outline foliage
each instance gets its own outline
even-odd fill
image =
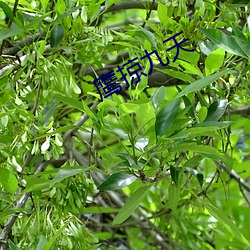
[[[30,0],[0,1],[0,88],[0,136],[0,221],[1,225],[0,238],[1,249],[152,249],[250,249],[249,217],[250,193],[249,177],[250,117],[249,53],[250,49],[248,1],[185,0],[137,1],[96,0],[92,1],[74,0],[40,1]],[[93,81],[135,57],[142,58],[146,51],[157,51],[164,65],[169,58],[169,65],[163,67],[155,55],[151,57],[154,65],[153,71],[148,58],[139,61],[144,73],[138,82],[135,76],[125,78],[132,86],[125,89],[125,80],[121,84],[123,91],[105,98],[102,103]],[[175,40],[190,39],[180,46],[194,52],[180,51],[175,62],[176,49],[170,49],[174,44],[173,40],[163,41],[183,31]]]

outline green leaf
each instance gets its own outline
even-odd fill
[[[174,211],[177,209],[178,202],[180,197],[180,189],[172,182],[169,187],[168,192],[168,203],[170,208]]]
[[[184,68],[184,72],[187,73],[188,73],[200,76],[201,78],[203,75],[198,67],[193,65],[190,63],[183,61],[179,60],[179,65],[180,65]]]
[[[82,207],[80,210],[81,213],[84,214],[97,214],[110,213],[114,213],[119,212],[120,209],[111,207],[94,206],[90,206],[92,207]]]
[[[208,113],[206,118],[204,122],[213,121],[217,122],[217,121],[221,120],[220,119],[224,114],[226,110],[228,104],[228,100],[226,99],[221,99],[223,100],[216,101],[210,105],[208,109]]]
[[[145,40],[149,41],[151,44],[153,48],[157,48],[157,45],[155,39],[155,35],[153,33],[146,29],[139,26],[139,30],[137,25],[136,29],[137,29],[135,33],[134,37],[140,41],[141,42],[143,42]]]
[[[59,24],[55,26],[54,27],[51,32],[50,41],[50,43],[51,47],[55,47],[60,43],[63,38],[64,33],[64,29],[62,25],[60,24]]]
[[[199,62],[200,54],[198,52],[194,51],[192,53],[182,50],[180,50],[178,58],[179,58],[186,61],[191,63],[193,66],[197,66],[198,60]]]
[[[79,9],[83,7],[83,5],[79,5],[75,7],[73,7],[73,8],[66,11],[57,17],[55,21],[52,23],[57,23],[61,20],[68,16],[69,15],[70,15],[75,12],[79,10]]]
[[[250,56],[250,44],[249,40],[244,37],[244,39],[243,39],[239,37],[235,37],[236,40],[240,47],[249,58]]]
[[[36,249],[37,250],[43,250],[43,248],[46,244],[48,242],[45,236],[43,235],[41,235],[37,246]]]
[[[14,21],[14,17],[13,13],[11,9],[7,4],[2,1],[0,1],[0,8],[2,8],[6,16],[12,21]]]
[[[208,29],[200,28],[201,32],[202,32],[214,43],[220,48],[232,54],[238,55],[242,57],[246,57],[246,55],[237,42],[236,38],[235,37],[226,35],[226,34],[219,30],[215,29]]]
[[[175,168],[177,167],[170,166],[170,172],[171,178],[175,185],[178,186],[179,172],[182,170],[179,168]]]
[[[137,178],[133,175],[124,172],[121,172],[113,174],[106,179],[98,188],[100,190],[117,190],[129,185],[134,182]]]
[[[67,166],[65,167],[60,169],[54,178],[51,183],[51,186],[55,184],[56,183],[60,182],[66,178],[71,177],[69,176],[73,176],[86,171],[86,169],[82,167],[76,166],[77,167],[71,166]]]
[[[10,240],[8,241],[10,249],[11,250],[21,250],[21,248],[20,248],[16,245]]]
[[[22,212],[25,210],[23,209],[17,209],[9,208],[7,207],[5,211],[0,212],[0,222],[3,223],[4,223],[6,219],[8,219],[9,216],[15,213]]]
[[[181,80],[185,82],[187,82],[191,83],[195,81],[195,79],[187,74],[182,72],[171,69],[160,69],[156,68],[156,70],[161,72],[164,73],[168,74],[168,75]]]
[[[157,11],[158,17],[160,21],[162,24],[166,24],[168,20],[167,11],[167,7],[165,3],[161,2],[158,3]]]
[[[193,175],[195,176],[199,183],[201,187],[202,187],[204,179],[204,177],[202,173],[193,168],[186,167],[185,169]]]
[[[44,9],[46,9],[49,2],[49,0],[40,0],[41,4]]]
[[[54,233],[53,237],[46,243],[42,250],[47,250],[51,249],[52,246],[54,242],[65,229],[68,225],[70,223],[68,222],[69,223],[63,222],[65,223],[64,226],[63,226],[58,230]]]
[[[178,99],[174,99],[173,101],[160,111],[156,118],[155,126],[156,136],[161,136],[165,134],[169,129],[174,122],[178,113],[179,107],[179,103]]]
[[[189,85],[182,91],[177,95],[177,98],[187,94],[190,93],[200,90],[210,84],[217,80],[224,75],[230,72],[230,70],[226,70],[219,72],[201,79],[194,82]]]
[[[37,176],[26,177],[26,187],[24,191],[25,192],[37,191],[42,190],[49,188],[51,184],[51,180],[46,179],[41,177],[38,178]]]
[[[186,129],[170,137],[170,139],[188,139],[193,138],[195,137],[204,135],[205,136],[207,132],[214,131],[220,128],[216,127],[192,127],[187,129]]]
[[[157,109],[160,105],[164,99],[166,92],[166,87],[162,86],[155,92],[156,93],[152,96],[151,100],[154,108],[156,111]]]
[[[16,36],[23,32],[24,30],[19,28],[19,27],[15,25],[10,28],[0,30],[0,42],[7,38],[14,36]]]
[[[222,160],[226,165],[231,167],[232,163],[230,163],[230,159],[232,159],[225,154],[219,152],[216,148],[205,145],[197,145],[197,144],[193,142],[191,143],[184,143],[183,146],[178,144],[172,147],[171,151],[172,153],[181,151],[186,150],[196,152],[215,161]]]
[[[131,195],[130,196],[127,201],[121,209],[117,215],[112,223],[113,224],[120,224],[123,222],[131,215],[141,202],[148,192],[151,186],[149,185],[145,185],[139,188]]]
[[[55,100],[52,100],[49,104],[45,104],[44,107],[42,114],[42,124],[46,124],[50,119],[53,115],[56,109],[58,108],[59,102]]]
[[[119,105],[119,109],[121,114],[125,115],[130,114],[134,112],[135,112],[140,109],[140,105],[139,104],[131,103],[121,103],[123,104]]]
[[[53,96],[56,99],[62,102],[67,104],[72,107],[77,109],[83,112],[85,112],[84,108],[81,102],[75,99],[71,98],[67,96],[65,96],[59,93],[55,92]]]
[[[12,172],[7,169],[3,168],[0,168],[0,182],[4,188],[5,189],[12,194],[14,194],[16,191],[18,187],[18,181],[16,177]]]
[[[230,121],[216,122],[218,121],[203,121],[205,122],[195,124],[193,127],[217,127],[217,129],[220,129],[228,127],[228,126],[233,123]]]
[[[250,243],[240,231],[233,221],[228,218],[223,212],[211,204],[200,199],[203,203],[210,214],[214,217],[220,222],[221,222],[226,229],[234,236],[239,240],[246,246],[249,248],[250,248]]]
[[[209,54],[205,61],[205,72],[207,76],[210,75],[220,69],[223,64],[224,61],[225,51],[221,49],[218,49]]]
[[[207,115],[208,109],[204,106],[202,106],[198,112],[198,117],[200,122],[203,122],[205,119]]]

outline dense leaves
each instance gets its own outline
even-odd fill
[[[8,1],[0,1],[0,192],[0,250],[49,249],[153,249],[199,249],[244,250],[250,248],[250,209],[249,160],[250,134],[250,89],[249,62],[250,50],[248,1],[241,0],[223,1],[184,0],[172,1],[128,1],[108,0],[92,1],[64,0],[52,1],[44,0]]]

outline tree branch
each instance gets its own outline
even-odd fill
[[[3,50],[3,55],[15,55],[18,51],[22,49],[26,46],[30,45],[34,42],[44,37],[45,33],[46,32],[40,32],[38,33],[37,33],[32,36],[28,36],[24,39],[13,44],[13,47],[7,48]]]
[[[242,186],[246,191],[250,192],[250,187],[237,173],[233,170],[229,170],[226,166],[226,165],[222,163],[223,164],[219,164],[219,167],[226,171],[230,176],[230,177],[238,182],[240,186]]]

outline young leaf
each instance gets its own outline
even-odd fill
[[[135,210],[146,195],[148,192],[151,186],[149,185],[144,185],[136,190],[128,199],[117,215],[112,223],[113,224],[120,224],[126,220],[134,211]]]
[[[1,7],[7,17],[12,21],[14,20],[14,16],[12,11],[10,7],[5,3],[2,1],[0,1],[0,9]]]
[[[164,23],[166,24],[168,19],[167,12],[167,7],[165,3],[161,2],[159,2],[158,5],[157,11],[158,17],[161,23],[164,24]]]
[[[173,211],[176,210],[180,196],[180,189],[172,182],[169,187],[168,192],[168,202],[170,207]]]
[[[0,168],[0,182],[5,189],[12,194],[14,194],[16,191],[18,187],[18,181],[16,177],[12,172],[7,169],[3,168]]]
[[[174,99],[171,103],[169,103],[166,107],[162,109],[156,117],[155,127],[156,135],[157,136],[161,136],[166,133],[171,126],[173,124],[178,113],[179,107],[179,103],[178,99]]]
[[[120,189],[131,184],[132,183],[136,180],[136,177],[133,175],[127,173],[121,172],[113,174],[106,179],[98,188],[100,190],[115,190]]]
[[[218,49],[209,54],[205,61],[205,72],[207,76],[210,75],[220,69],[220,68],[223,64],[225,53],[225,51],[221,49]]]
[[[64,29],[62,25],[59,24],[57,25],[52,29],[50,39],[50,43],[51,47],[56,47],[61,41],[63,37],[64,33]]]

